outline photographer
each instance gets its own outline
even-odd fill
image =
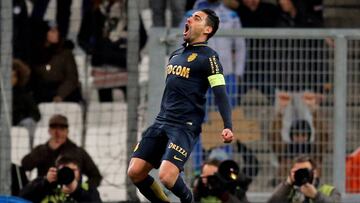
[[[248,203],[246,192],[251,181],[251,179],[239,172],[239,168],[235,161],[227,160],[220,163],[218,160],[210,160],[205,162],[203,166],[201,171],[201,175],[195,178],[193,185],[193,190],[194,198],[195,202],[208,203],[220,202],[225,203]]]
[[[56,159],[60,156],[71,156],[77,159],[79,164],[78,166],[82,169],[82,173],[88,177],[89,183],[92,186],[98,187],[101,183],[102,177],[98,168],[90,156],[85,149],[76,145],[69,137],[69,123],[67,117],[63,115],[59,114],[55,114],[50,118],[49,123],[49,127],[48,131],[50,136],[49,140],[45,143],[37,146],[28,154],[24,156],[21,162],[22,167],[27,171],[30,171],[36,168],[38,177],[46,176],[48,172],[50,167],[54,166]]]
[[[55,202],[58,203],[65,202],[70,203],[90,202],[94,203],[97,202],[101,202],[97,189],[86,182],[82,181],[81,169],[77,160],[69,156],[61,156],[56,162],[56,167],[50,167],[45,177],[39,177],[30,183],[20,192],[20,196],[35,203]]]
[[[268,201],[268,203],[292,203],[296,202],[303,203],[331,203],[340,202],[341,196],[338,190],[334,186],[326,184],[319,185],[320,180],[318,174],[318,169],[315,162],[310,158],[306,156],[299,156],[295,161],[293,165],[287,180],[279,185]]]

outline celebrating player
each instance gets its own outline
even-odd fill
[[[219,19],[215,12],[209,9],[204,9],[194,13],[186,22],[183,34],[183,38],[185,42],[182,47],[171,54],[166,70],[167,75],[165,88],[161,104],[161,109],[154,123],[144,133],[142,139],[135,148],[128,170],[128,175],[133,182],[144,196],[152,202],[169,202],[169,200],[157,183],[148,173],[154,168],[159,168],[159,178],[162,184],[176,195],[180,199],[182,203],[192,202],[192,195],[190,190],[179,175],[184,168],[185,163],[189,157],[194,145],[198,141],[201,130],[201,125],[204,119],[205,111],[205,94],[210,86],[214,93],[218,107],[224,123],[224,128],[221,135],[224,143],[230,143],[233,139],[231,116],[231,111],[226,91],[222,67],[219,61],[218,55],[214,50],[207,46],[207,40],[215,34],[219,25]]]

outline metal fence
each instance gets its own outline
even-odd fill
[[[293,159],[300,154],[308,154],[316,160],[320,167],[322,182],[334,184],[344,195],[346,201],[358,201],[358,197],[352,188],[358,179],[355,171],[359,168],[356,163],[350,161],[351,153],[355,152],[360,146],[357,135],[359,123],[357,117],[358,101],[357,94],[359,81],[359,41],[360,37],[357,30],[309,29],[242,29],[244,30],[221,31],[216,35],[230,38],[245,37],[247,54],[244,74],[229,80],[227,84],[231,86],[235,83],[236,91],[230,90],[229,94],[233,104],[233,118],[235,134],[240,142],[229,147],[221,147],[219,135],[222,123],[211,101],[207,114],[207,119],[203,125],[202,142],[193,152],[185,172],[187,181],[191,182],[192,178],[200,169],[203,160],[210,157],[224,158],[223,151],[226,157],[235,159],[254,179],[250,187],[251,196],[260,201],[264,201],[278,183],[286,178]],[[178,30],[172,30],[168,36],[161,38],[158,42],[158,47],[152,46],[154,50],[170,53],[181,41]],[[310,145],[296,145],[296,133],[303,133],[306,128],[304,123],[308,123],[310,132]],[[159,75],[150,74],[149,89],[159,85]],[[150,63],[164,57],[152,57],[150,52]],[[165,65],[161,62],[151,68],[160,68]],[[161,101],[157,100],[153,103],[149,102],[149,108]],[[254,155],[259,162],[249,161]],[[349,173],[349,167],[354,171]],[[154,118],[155,114],[148,117]],[[153,94],[158,94],[160,90]]]
[[[0,184],[0,192],[10,193],[10,156],[10,136],[8,136],[10,131],[11,115],[10,116],[11,108],[11,86],[9,80],[6,79],[11,77],[11,54],[12,56],[11,40],[12,18],[10,17],[11,9],[11,2],[7,1],[0,1],[0,64],[0,119]]]

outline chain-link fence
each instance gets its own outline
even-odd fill
[[[239,31],[225,31],[221,34],[230,38],[239,35],[245,37],[247,54],[244,74],[238,75],[227,81],[227,86],[236,86],[228,91],[233,108],[234,131],[238,141],[230,146],[223,147],[219,135],[222,125],[222,121],[215,108],[214,102],[210,102],[206,119],[203,125],[202,141],[193,152],[185,173],[189,183],[200,170],[201,165],[205,159],[214,157],[221,158],[230,158],[236,160],[243,169],[243,172],[253,177],[253,181],[250,186],[250,191],[256,194],[273,191],[275,186],[286,179],[294,159],[301,154],[307,154],[314,158],[318,164],[322,183],[333,183],[343,192],[355,192],[358,183],[358,160],[356,151],[360,145],[356,138],[357,130],[357,92],[358,76],[357,72],[358,60],[358,36],[354,37],[354,30],[256,30],[246,29]],[[167,42],[179,41],[174,39],[176,35],[170,35]],[[207,96],[210,100],[214,98]]]

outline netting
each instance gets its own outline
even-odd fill
[[[213,157],[212,150],[219,154],[225,152],[225,158],[231,158],[237,160],[245,173],[253,177],[254,181],[250,186],[250,190],[256,192],[271,192],[276,185],[285,180],[295,157],[301,154],[308,154],[318,161],[321,166],[322,181],[332,182],[332,148],[333,142],[331,129],[333,106],[333,90],[331,86],[333,79],[334,48],[323,39],[246,39],[247,56],[244,75],[238,76],[233,84],[228,80],[228,85],[237,87],[238,91],[229,94],[233,104],[233,117],[234,133],[239,142],[234,144],[219,151],[217,147],[222,145],[219,136],[219,130],[222,126],[222,121],[213,104],[209,108],[207,121],[203,124],[202,141],[202,148],[198,147],[194,154],[190,171],[199,172],[203,158]]]

